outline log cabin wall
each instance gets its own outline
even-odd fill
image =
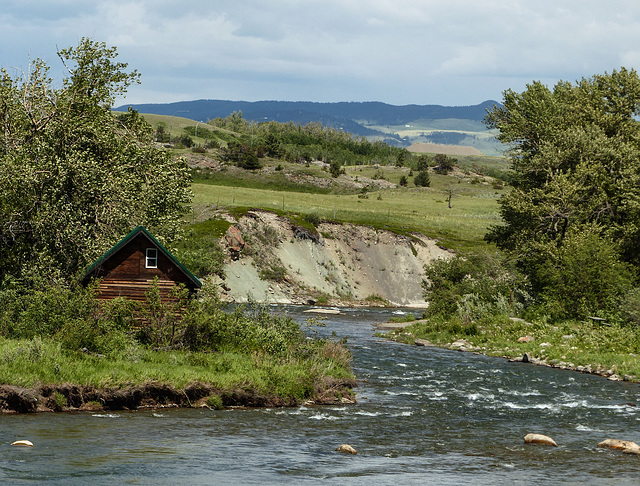
[[[145,294],[156,276],[158,279],[158,285],[162,301],[169,301],[169,294],[172,288],[182,282],[189,290],[193,291],[193,285],[180,269],[158,248],[144,235],[144,234],[140,233],[130,241],[101,265],[94,274],[95,277],[102,278],[98,298],[103,301],[119,297],[126,297],[133,300],[145,302]],[[147,263],[147,257],[146,253],[148,248],[156,249],[156,268],[148,268]]]

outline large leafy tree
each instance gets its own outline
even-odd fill
[[[138,72],[126,72],[127,65],[116,61],[117,49],[83,38],[77,47],[60,50],[58,56],[69,72],[60,87],[55,87],[47,65],[39,59],[31,63],[27,72],[13,78],[4,68],[0,74],[0,282],[9,275],[19,279],[34,275],[70,279],[136,225],[142,224],[168,244],[180,234],[180,220],[191,197],[187,164],[152,146],[152,129],[133,111],[118,115],[110,111],[115,99],[140,78]]]
[[[594,238],[616,255],[615,262],[634,264],[636,268],[640,263],[640,92],[640,79],[635,71],[623,69],[581,80],[575,83],[561,82],[551,89],[538,82],[531,83],[523,93],[506,90],[502,106],[496,106],[486,117],[487,126],[498,130],[498,139],[510,147],[508,154],[514,171],[513,190],[500,199],[503,224],[492,228],[486,238],[515,256],[540,292],[559,279],[550,272],[549,261],[571,261],[557,256],[567,254],[563,247],[569,238],[574,252],[580,240],[576,235],[587,234],[583,245],[594,245]],[[608,272],[585,276],[582,285],[599,285],[598,280]],[[552,269],[556,272],[568,271],[561,264]]]

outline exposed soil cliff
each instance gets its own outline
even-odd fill
[[[419,234],[405,236],[364,226],[323,222],[318,225],[315,232],[297,227],[287,219],[266,211],[251,211],[239,221],[238,226],[247,244],[236,260],[231,260],[226,266],[223,299],[236,302],[303,303],[318,301],[330,304],[386,304],[394,306],[425,307],[422,288],[424,265],[436,258],[447,258],[452,254],[438,246],[436,241]]]

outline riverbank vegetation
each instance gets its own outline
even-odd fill
[[[97,286],[82,287],[79,283],[87,266],[135,227],[142,224],[170,247],[181,241],[191,198],[191,174],[185,160],[153,144],[153,129],[135,112],[111,113],[112,102],[139,78],[137,72],[126,73],[126,64],[115,62],[117,49],[83,38],[77,47],[60,50],[59,57],[70,74],[57,89],[48,75],[48,66],[38,59],[31,64],[27,77],[13,77],[3,68],[0,83],[0,115],[4,135],[0,147],[0,386],[0,409],[34,411],[47,399],[43,409],[78,408],[86,400],[69,391],[80,387],[107,407],[126,407],[157,403],[158,397],[138,390],[171,387],[174,397],[183,395],[225,405],[262,404],[291,405],[308,401],[337,401],[351,397],[353,382],[349,353],[340,342],[309,338],[294,321],[257,307],[226,312],[211,286],[205,287],[194,300],[177,288],[169,300],[161,299],[157,283],[150,287],[142,304],[121,297],[105,303],[96,299]],[[219,254],[204,251],[221,225],[208,223],[188,229],[194,242],[178,246],[179,253],[203,275],[220,273]],[[116,400],[104,390],[127,390],[128,400]],[[194,395],[184,390],[202,390]]]
[[[259,304],[226,312],[211,286],[205,286],[197,300],[180,293],[173,302],[162,302],[157,285],[148,289],[146,303],[136,303],[122,297],[102,304],[97,300],[94,287],[70,289],[63,287],[49,287],[18,295],[8,290],[0,292],[3,311],[0,316],[0,375],[5,383],[33,390],[65,388],[69,383],[98,390],[129,390],[152,383],[160,383],[179,391],[197,384],[208,393],[198,398],[215,400],[218,396],[223,405],[248,405],[259,399],[266,403],[294,405],[305,402],[338,402],[352,397],[353,376],[350,366],[350,355],[341,342],[327,339],[313,339],[288,317],[273,314]],[[0,397],[0,408],[13,408]],[[236,398],[243,394],[244,402]]]
[[[638,185],[640,145],[637,138],[640,109],[640,81],[637,72],[624,69],[578,81],[575,85],[563,82],[550,89],[540,83],[533,83],[523,93],[505,92],[504,104],[488,114],[487,123],[499,131],[498,138],[511,147],[509,154],[514,172],[511,191],[506,192],[499,201],[502,223],[491,226],[485,240],[496,245],[502,253],[491,257],[478,252],[432,264],[427,268],[425,289],[431,303],[426,315],[428,321],[408,330],[413,336],[444,342],[454,335],[467,338],[483,351],[511,356],[528,352],[540,359],[620,372],[626,375],[640,376],[637,357],[640,352],[640,307],[638,243],[639,201]]]

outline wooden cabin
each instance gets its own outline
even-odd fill
[[[138,301],[145,302],[145,294],[153,280],[157,277],[162,301],[167,301],[171,289],[177,285],[182,284],[193,294],[201,287],[201,282],[189,271],[143,227],[139,226],[132,231],[88,268],[83,279],[84,284],[95,278],[101,278],[98,299],[103,300],[109,300],[118,297],[125,297]]]

